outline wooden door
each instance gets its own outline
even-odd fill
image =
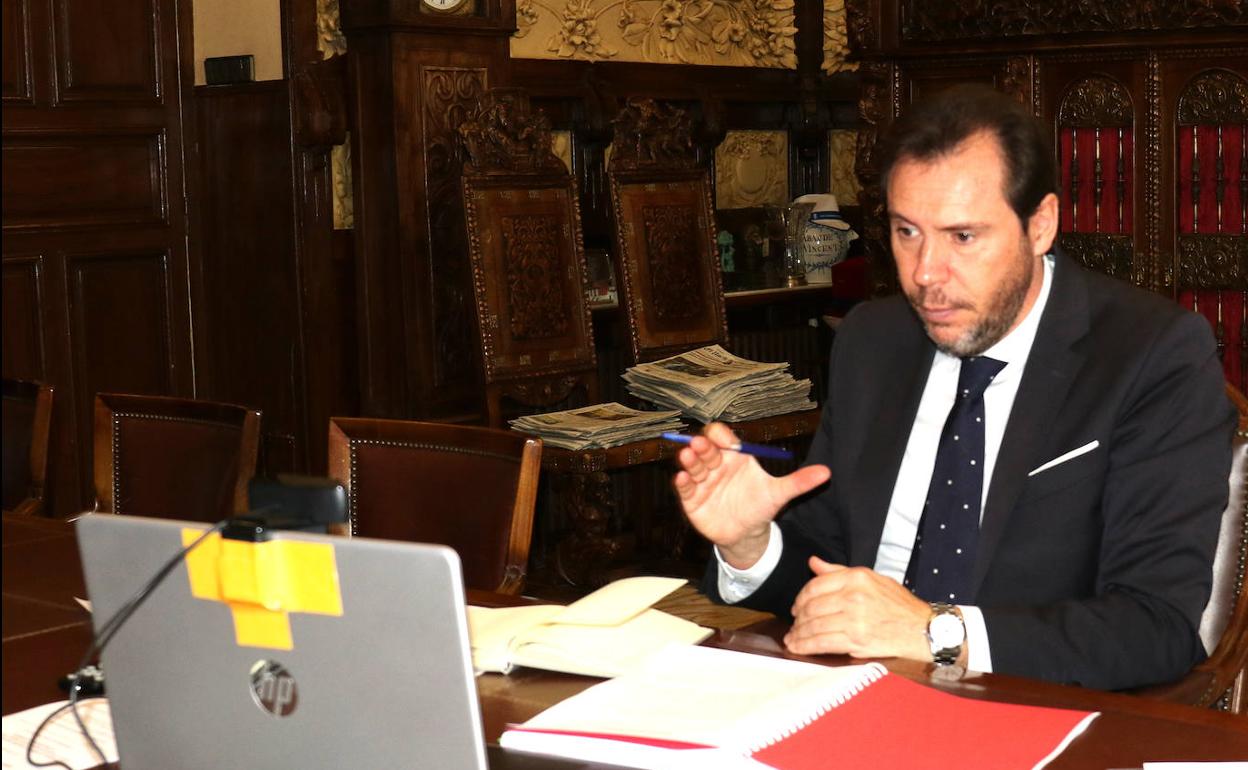
[[[194,383],[190,313],[194,277],[188,260],[184,168],[183,109],[190,72],[190,4],[174,0],[3,0],[3,376],[42,380],[56,387],[51,454],[51,512],[61,515],[90,505],[91,403],[97,391],[193,395]]]

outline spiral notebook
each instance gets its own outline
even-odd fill
[[[587,689],[504,733],[499,743],[509,749],[658,770],[670,768],[778,768],[782,770],[811,770],[836,767],[898,770],[916,767],[1005,770],[1043,767],[1085,729],[1098,713],[974,700],[947,694],[888,673],[880,664],[834,667],[702,647],[671,647],[652,657],[641,669]]]

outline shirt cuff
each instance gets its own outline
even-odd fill
[[[783,547],[782,536],[778,527],[773,521],[770,525],[769,541],[765,552],[755,564],[745,569],[734,568],[723,559],[717,546],[712,549],[719,566],[717,585],[721,598],[729,604],[734,604],[743,600],[752,594],[770,575],[778,565]]]
[[[959,605],[966,632],[966,642],[968,646],[967,669],[973,671],[989,673],[993,671],[989,642],[985,622],[981,610],[977,607]]]

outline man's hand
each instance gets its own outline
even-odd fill
[[[864,567],[849,567],[829,563],[812,556],[810,566],[815,575],[798,594],[793,607],[794,623],[784,640],[789,651],[799,654],[847,654],[858,658],[881,657],[899,657],[925,661],[931,661],[931,650],[925,634],[931,612],[930,605],[893,580]]]
[[[823,465],[806,466],[786,476],[776,477],[766,472],[752,456],[724,449],[737,441],[731,431],[723,423],[712,423],[705,428],[702,436],[695,438],[676,455],[681,468],[674,478],[674,484],[683,508],[691,523],[700,533],[719,548],[721,556],[733,567],[744,569],[753,565],[764,553],[769,539],[771,521],[788,502],[827,481],[831,472]]]

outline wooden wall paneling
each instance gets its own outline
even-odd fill
[[[130,0],[122,4],[109,0],[52,0],[54,59],[56,63],[54,84],[57,102],[95,102],[103,104],[131,101],[157,103],[162,100],[162,76],[168,74],[160,64],[166,52],[161,49],[171,41],[162,40],[163,15],[170,10],[159,5],[159,0]]]
[[[200,187],[196,203],[201,224],[197,240],[203,267],[204,304],[202,318],[206,328],[204,391],[214,399],[262,409],[261,470],[267,472],[303,470],[305,464],[298,454],[305,431],[301,421],[304,410],[298,317],[299,288],[294,242],[296,232],[290,149],[290,122],[286,81],[268,81],[252,84],[197,87],[195,93],[199,143]]]
[[[35,335],[42,358],[40,377],[56,387],[58,395],[53,424],[49,511],[59,516],[90,505],[90,406],[96,390],[131,390],[189,396],[196,392],[191,295],[198,276],[187,253],[183,114],[190,60],[180,43],[191,40],[189,5],[175,0],[152,0],[120,6],[100,0],[35,2],[14,0],[4,3],[3,234],[5,297],[16,301],[15,313],[6,307],[4,331],[5,375],[29,374]],[[34,254],[39,258],[34,268],[24,266]]]
[[[6,377],[20,379],[44,381],[48,376],[42,320],[45,310],[44,292],[42,286],[43,258],[41,254],[19,254],[5,254],[3,261],[3,371]]]
[[[100,131],[81,129],[59,132],[29,130],[11,133],[3,149],[4,226],[11,232],[17,229],[76,226],[164,225],[168,223],[167,135],[163,127],[115,131]]]
[[[33,103],[32,47],[31,43],[30,0],[5,0],[0,10],[0,33],[2,40],[0,47],[1,76],[0,96],[6,108],[12,105]]]

